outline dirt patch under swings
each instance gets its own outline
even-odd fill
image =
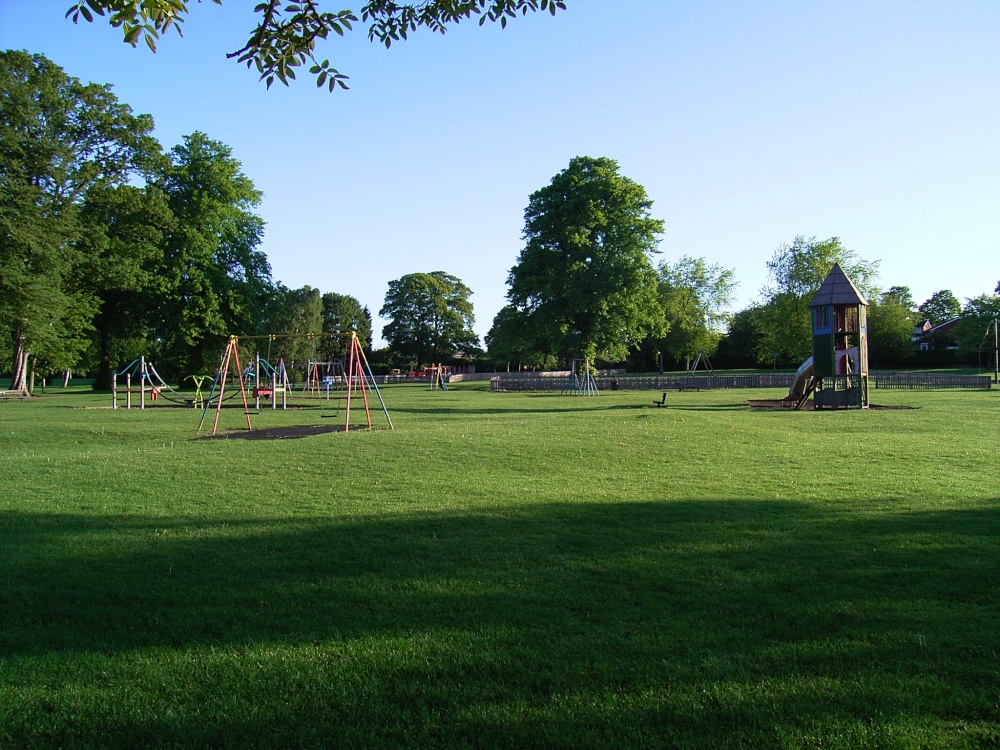
[[[235,430],[221,431],[214,435],[200,436],[196,439],[232,439],[255,440],[297,439],[322,434],[345,431],[343,425],[325,424],[327,425],[304,425],[281,427],[264,428],[249,430]],[[360,426],[351,429],[368,429]]]

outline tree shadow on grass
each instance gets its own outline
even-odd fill
[[[494,513],[433,513],[357,519],[197,520],[1,514],[0,690],[22,696],[0,725],[0,737],[13,746],[41,738],[48,744],[163,746],[607,747],[780,745],[835,740],[833,746],[893,745],[893,726],[922,727],[949,745],[991,740],[1000,726],[995,573],[1000,567],[1000,508],[862,517],[803,504],[720,501],[552,504],[505,508]],[[83,680],[95,667],[102,670],[84,701],[58,684]]]

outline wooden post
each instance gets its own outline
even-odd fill
[[[255,410],[259,411],[260,407],[260,356],[258,351],[255,356],[255,370],[254,393]],[[272,403],[273,401],[273,392],[272,394]]]
[[[992,322],[994,330],[994,383],[1000,383],[1000,345],[998,345],[998,334],[997,329],[998,319],[994,318]],[[986,334],[988,335],[989,326],[987,326]]]

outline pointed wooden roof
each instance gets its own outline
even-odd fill
[[[868,305],[867,301],[847,276],[840,265],[836,262],[810,303],[810,307],[816,307],[829,305],[856,304]]]

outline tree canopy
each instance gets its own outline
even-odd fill
[[[95,365],[93,371],[99,387],[107,387],[113,370],[117,365],[149,352],[148,340],[155,334],[148,324],[154,316],[162,289],[164,239],[176,229],[176,219],[162,191],[154,186],[117,185],[90,189],[81,210],[81,234],[75,245],[80,255],[75,288],[91,296],[96,307],[92,348]]]
[[[951,290],[941,290],[936,292],[919,306],[918,310],[922,319],[930,321],[933,327],[958,317],[962,311],[962,306]]]
[[[322,295],[322,327],[324,334],[331,337],[320,343],[320,355],[328,359],[346,354],[349,340],[345,335],[353,331],[357,334],[360,343],[363,348],[370,350],[372,343],[372,322],[370,312],[355,297],[331,292]]]
[[[621,359],[646,336],[663,333],[663,311],[657,296],[658,278],[649,255],[655,253],[663,222],[650,216],[651,202],[642,186],[618,173],[618,163],[608,158],[577,157],[546,186],[531,195],[525,212],[524,247],[508,276],[508,299],[515,308],[525,314],[537,348],[564,358]]]
[[[725,310],[732,301],[736,283],[734,271],[708,263],[705,259],[683,256],[674,263],[662,262],[659,266],[660,285],[659,292],[665,315],[667,330],[661,345],[666,352],[676,360],[684,362],[686,370],[688,361],[702,351],[709,355],[713,354],[730,318]]]
[[[42,56],[16,51],[0,51],[0,230],[0,330],[10,337],[13,360],[12,389],[25,391],[28,359],[32,355],[59,369],[72,366],[86,347],[95,299],[72,281],[83,257],[74,242],[81,233],[80,210],[91,190],[125,184],[132,176],[147,172],[156,165],[160,147],[150,134],[154,124],[148,115],[134,115],[128,106],[118,101],[108,86],[85,85]]]
[[[902,365],[913,356],[913,334],[914,326],[911,307],[905,303],[910,291],[905,287],[892,287],[877,299],[870,300],[867,314],[868,326],[868,341],[871,365],[875,367],[884,367],[888,365]]]
[[[883,303],[891,301],[903,306],[912,313],[915,309],[916,305],[909,286],[892,286],[882,294],[880,301]]]
[[[381,332],[392,350],[420,365],[452,359],[457,355],[475,353],[479,346],[478,338],[471,328],[474,323],[473,307],[469,298],[473,292],[457,278],[442,271],[429,273],[412,273],[390,282],[380,315],[391,320]]]
[[[497,22],[504,28],[511,18],[541,10],[554,15],[565,8],[565,0],[427,0],[399,3],[388,0],[369,0],[358,13],[352,10],[323,10],[323,0],[262,0],[253,8],[259,20],[244,46],[228,55],[258,72],[261,80],[269,87],[277,80],[286,85],[296,77],[295,69],[311,62],[310,73],[315,76],[317,87],[347,88],[347,77],[325,60],[321,62],[316,57],[317,43],[334,35],[345,36],[359,19],[368,25],[368,38],[389,47],[420,28],[444,34],[449,26],[474,17],[483,25],[486,21]],[[161,35],[173,28],[180,34],[189,12],[189,0],[75,0],[66,13],[76,24],[81,19],[90,22],[106,13],[111,26],[122,29],[125,42],[135,47],[141,38],[153,52]],[[211,0],[220,6],[223,0]]]
[[[770,362],[774,356],[783,363],[797,363],[809,356],[812,350],[811,316],[809,304],[834,264],[838,263],[862,294],[870,298],[875,295],[875,280],[879,263],[862,259],[855,252],[844,247],[837,236],[821,241],[814,237],[806,238],[800,235],[795,238],[792,244],[780,246],[767,264],[771,282],[763,291],[766,299],[757,322],[760,327],[758,362]]]
[[[962,319],[956,334],[956,342],[962,351],[969,353],[985,350],[990,351],[994,350],[995,322],[1000,316],[1000,283],[998,283],[994,294],[984,294],[967,300],[961,315]]]
[[[526,366],[532,369],[542,369],[555,364],[549,347],[543,342],[539,343],[539,337],[531,331],[532,322],[527,313],[511,305],[506,305],[495,316],[490,329],[485,338],[485,342],[491,361],[499,366]]]
[[[158,330],[164,352],[180,368],[190,373],[214,368],[216,357],[229,334],[258,334],[262,312],[273,289],[270,268],[264,253],[259,250],[265,222],[254,212],[262,197],[228,146],[195,131],[170,151],[171,165],[159,183],[179,224],[166,240],[161,277]]]

